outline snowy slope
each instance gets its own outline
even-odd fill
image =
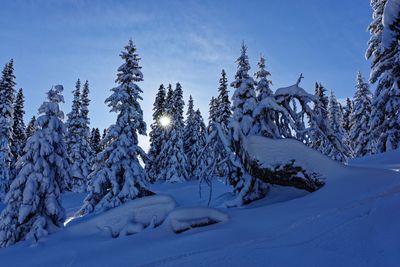
[[[248,149],[261,159],[268,160],[284,160],[288,158],[295,157],[311,168],[325,172],[327,183],[323,188],[313,193],[309,193],[291,188],[274,186],[266,198],[243,208],[225,209],[218,207],[221,200],[227,197],[229,188],[218,181],[214,181],[213,205],[228,215],[227,221],[201,228],[193,229],[177,235],[165,224],[153,229],[147,229],[134,235],[116,238],[94,233],[83,235],[78,233],[90,222],[91,218],[67,225],[66,229],[47,237],[34,247],[25,242],[0,250],[1,266],[197,266],[398,266],[400,259],[400,240],[399,236],[400,214],[400,177],[398,173],[389,169],[369,168],[340,165],[303,146],[296,146],[288,140],[283,143],[265,143],[252,137],[248,142]],[[195,181],[181,184],[161,184],[153,186],[154,191],[172,196],[180,207],[203,206],[206,200],[198,198],[198,188]],[[383,160],[391,155],[385,154],[380,156]],[[130,205],[122,205],[121,210]]]
[[[386,152],[384,153],[371,156],[367,156],[360,158],[356,158],[349,160],[349,165],[360,166],[378,168],[383,168],[387,169],[400,170],[400,150],[394,150],[392,151]]]

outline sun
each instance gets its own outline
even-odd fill
[[[165,115],[164,115],[159,118],[159,122],[162,127],[167,127],[171,124],[171,120],[169,116]]]

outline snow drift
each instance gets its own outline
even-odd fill
[[[162,223],[170,212],[175,208],[176,204],[175,200],[171,197],[166,195],[157,195],[141,198],[130,201],[119,207],[112,209],[100,214],[88,215],[72,221],[69,225],[75,225],[79,228],[82,229],[85,234],[96,234],[101,233],[107,236],[116,237],[133,234],[137,233],[148,227],[156,227]],[[81,219],[86,222],[79,223]]]
[[[221,222],[228,221],[228,215],[216,209],[211,208],[199,207],[195,207],[193,208],[182,208],[173,210],[168,217],[166,221],[168,221],[172,229],[176,233],[181,233],[190,229],[209,225]]]

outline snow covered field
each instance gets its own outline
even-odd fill
[[[374,161],[373,168],[354,166],[347,166],[315,163],[321,171],[326,166],[326,185],[315,193],[309,193],[288,187],[273,186],[269,194],[266,198],[241,208],[223,209],[221,203],[230,197],[229,187],[216,179],[213,183],[213,196],[211,205],[228,216],[228,220],[208,226],[192,229],[179,234],[173,232],[167,220],[157,228],[147,227],[136,234],[113,238],[98,226],[99,221],[105,222],[125,213],[134,206],[140,206],[133,201],[101,215],[72,220],[64,229],[43,239],[37,244],[23,242],[0,250],[1,266],[295,266],[396,266],[400,259],[400,241],[399,237],[400,213],[400,174],[390,169],[398,159],[397,153],[392,152],[373,157],[355,160],[353,164],[362,165],[363,159],[367,165]],[[203,188],[203,199],[199,199],[197,181],[177,184],[154,184],[152,190],[174,198],[178,207],[185,208],[204,206],[207,201],[208,188]],[[79,209],[84,196],[80,194],[67,193],[62,197],[69,216]],[[164,197],[169,210],[174,208],[168,203],[168,197]],[[108,216],[108,220],[99,220],[101,216]]]

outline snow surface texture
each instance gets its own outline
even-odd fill
[[[192,230],[177,235],[165,227],[149,228],[135,235],[111,239],[108,235],[91,234],[86,232],[85,223],[90,223],[91,217],[74,220],[63,230],[43,238],[37,246],[31,248],[29,242],[22,242],[13,246],[0,250],[1,266],[58,266],[62,264],[69,266],[262,266],[397,266],[400,259],[400,241],[398,237],[400,192],[400,176],[397,172],[386,169],[385,165],[379,166],[380,162],[398,162],[399,154],[392,152],[376,156],[379,160],[375,161],[374,157],[366,157],[364,164],[376,162],[375,168],[370,168],[341,165],[311,150],[302,150],[287,140],[281,151],[272,142],[260,148],[259,156],[284,160],[284,150],[289,155],[300,155],[309,159],[305,164],[324,173],[327,177],[325,186],[313,193],[309,193],[289,187],[273,186],[266,198],[241,208],[221,210],[230,217],[226,222]],[[153,192],[172,195],[180,207],[205,206],[207,199],[198,199],[198,182],[187,182],[172,184],[156,184],[150,188]],[[229,187],[214,179],[211,206],[220,206],[223,201],[231,196]],[[70,192],[67,198],[63,197],[63,204],[69,210],[74,206],[69,203],[76,200]],[[363,159],[357,159],[358,163],[362,164]],[[121,211],[128,206],[122,205]],[[268,152],[267,148],[275,148]]]

